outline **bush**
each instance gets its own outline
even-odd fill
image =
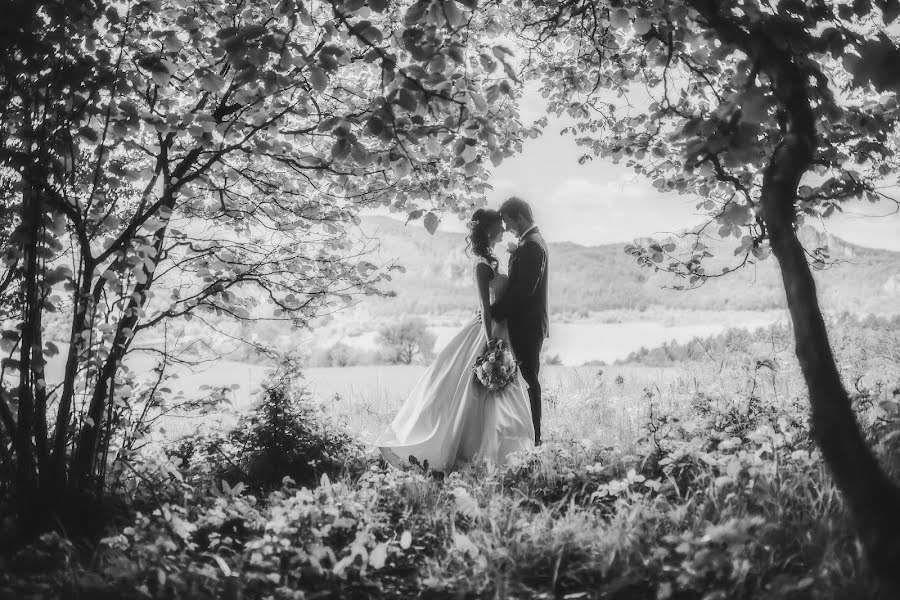
[[[376,352],[368,351],[348,345],[342,342],[338,342],[328,347],[316,350],[310,356],[308,360],[309,367],[341,367],[373,364],[379,362],[379,358]]]
[[[83,576],[74,578],[83,597],[132,598],[135,589],[143,591],[142,597],[174,599],[255,598],[372,598],[368,575],[379,570],[389,574],[386,563],[405,553],[399,540],[401,535],[379,505],[384,493],[377,472],[369,472],[354,485],[324,479],[314,490],[286,485],[260,500],[239,490],[227,489],[216,495],[205,495],[186,505],[165,505],[150,514],[139,514],[132,526],[103,540],[92,568],[103,577],[92,590]],[[393,597],[410,597],[411,592]]]
[[[541,364],[551,366],[558,366],[563,364],[561,357],[558,353],[552,355],[547,352],[543,352],[540,358]]]
[[[228,598],[231,584],[240,587],[244,598],[334,597],[339,598],[566,598],[708,600],[721,598],[840,599],[877,597],[842,501],[812,439],[797,371],[779,356],[769,363],[744,356],[742,365],[696,371],[666,387],[640,387],[637,374],[604,386],[602,377],[589,378],[584,396],[592,401],[614,392],[642,424],[643,434],[625,445],[561,434],[551,427],[545,444],[491,473],[476,469],[450,473],[440,480],[412,468],[403,472],[375,459],[362,470],[361,451],[305,404],[306,391],[286,384],[272,385],[257,408],[207,456],[198,437],[171,453],[171,464],[181,464],[183,498],[154,492],[162,500],[111,531],[97,550],[79,555],[63,540],[47,537],[5,563],[0,556],[0,598],[61,596],[97,598],[141,597],[168,598]],[[877,455],[896,471],[900,440],[900,372],[871,365],[865,380],[851,378],[856,416]],[[288,481],[273,492],[252,494],[237,482],[274,447],[307,465],[320,455],[319,472],[306,472],[308,490]],[[588,421],[593,412],[561,389],[547,392],[547,417],[569,409],[571,420]],[[221,478],[223,460],[241,467],[228,482],[202,487],[205,467]],[[162,462],[155,483],[180,477]],[[265,485],[277,487],[275,472],[265,472]],[[267,470],[289,471],[288,463]]]
[[[308,402],[309,393],[304,387],[295,392],[282,385],[265,389],[261,402],[250,412],[239,420],[238,424],[224,436],[208,438],[199,443],[188,441],[192,445],[198,445],[205,460],[219,468],[212,470],[213,477],[225,479],[232,487],[242,482],[257,491],[277,489],[285,477],[289,477],[300,486],[314,487],[323,474],[336,478],[346,471],[360,468],[362,451],[355,440],[326,421],[318,410]]]
[[[432,357],[435,340],[435,335],[428,330],[426,322],[420,318],[406,318],[398,323],[383,327],[379,333],[379,340],[382,346],[385,359],[390,363],[403,364],[411,364],[417,360],[426,361]]]

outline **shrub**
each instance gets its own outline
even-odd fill
[[[271,385],[259,406],[233,432],[221,437],[215,456],[208,456],[199,437],[171,450],[169,462],[159,461],[154,482],[178,479],[174,464],[186,475],[181,497],[154,492],[163,501],[140,511],[127,526],[117,527],[91,556],[75,556],[67,545],[48,537],[7,564],[0,556],[0,597],[47,597],[69,588],[69,597],[111,598],[141,596],[178,599],[228,597],[228,585],[239,585],[245,598],[333,597],[518,598],[539,597],[633,599],[873,598],[875,591],[841,499],[812,441],[806,400],[786,383],[799,380],[795,370],[745,356],[730,360],[723,370],[707,369],[662,387],[655,383],[641,390],[639,374],[605,388],[601,377],[588,378],[583,397],[610,403],[609,390],[621,397],[619,409],[633,408],[645,435],[624,445],[551,433],[543,445],[491,473],[475,468],[436,478],[417,468],[396,471],[377,459],[361,471],[361,452],[305,402],[306,392],[283,383]],[[900,373],[895,369],[852,380],[854,406],[866,436],[881,459],[894,468],[900,449]],[[247,493],[249,454],[264,456],[266,446],[309,458],[311,443],[326,457],[300,490],[290,481],[271,493]],[[588,405],[562,388],[548,395],[547,416],[567,410],[579,421],[590,420]],[[204,467],[220,478],[225,457],[240,467],[228,481],[199,486]],[[12,565],[20,581],[9,587],[5,566]],[[274,486],[275,473],[267,473],[265,486]],[[300,436],[308,446],[291,441]]]
[[[214,467],[211,471],[212,477],[225,479],[232,487],[242,482],[257,491],[277,489],[285,477],[289,477],[299,485],[313,487],[324,473],[335,479],[345,472],[357,472],[364,467],[361,447],[349,435],[327,421],[318,409],[309,402],[309,393],[304,387],[295,392],[289,386],[279,385],[264,390],[261,401],[247,414],[240,418],[236,426],[225,435],[185,440],[177,451],[186,462],[193,458],[195,450],[199,450],[202,458]]]
[[[319,349],[313,352],[309,358],[308,363],[310,367],[342,367],[372,364],[380,361],[375,351],[368,351],[354,347],[342,342],[338,342],[328,347]]]
[[[552,355],[548,352],[543,352],[540,358],[542,364],[552,366],[558,366],[563,364],[561,357],[558,353]]]
[[[435,335],[428,330],[426,322],[420,318],[406,318],[398,323],[383,327],[379,333],[379,340],[382,346],[385,359],[390,363],[411,364],[417,360],[427,360],[431,358],[435,341]]]

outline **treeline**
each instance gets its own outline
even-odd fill
[[[692,361],[720,361],[724,357],[738,357],[755,356],[763,360],[790,350],[793,339],[790,323],[781,322],[752,330],[734,327],[712,336],[694,338],[682,344],[674,340],[653,348],[643,348],[632,353],[615,364],[636,364],[662,367]],[[843,362],[876,361],[881,360],[900,364],[900,316],[885,317],[873,315],[860,316],[845,312],[827,318],[833,348]]]
[[[434,355],[433,351],[436,337],[428,328],[425,320],[421,318],[408,317],[399,321],[386,324],[379,329],[376,349],[364,349],[355,347],[340,341],[326,347],[314,349],[305,360],[306,365],[312,367],[340,367],[377,364],[411,364],[428,362]]]

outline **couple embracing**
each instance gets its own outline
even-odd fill
[[[385,458],[396,466],[412,457],[436,471],[445,471],[476,463],[492,466],[503,463],[510,453],[527,449],[541,442],[541,389],[538,377],[542,344],[548,333],[548,257],[547,246],[535,224],[530,206],[520,198],[512,197],[501,205],[499,210],[477,209],[469,220],[468,250],[474,259],[473,278],[479,312],[445,347],[414,386],[398,414],[377,444]],[[518,366],[517,374],[501,389],[489,390],[473,375],[473,365],[498,339],[508,342]],[[511,252],[508,273],[502,274],[493,249],[503,236],[504,229],[518,236],[518,246]]]

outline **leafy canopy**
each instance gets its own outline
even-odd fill
[[[23,482],[65,481],[61,464],[73,458],[72,485],[105,471],[97,455],[118,456],[110,444],[120,426],[130,427],[147,414],[140,406],[158,406],[162,372],[177,351],[163,343],[159,380],[138,384],[122,363],[142,331],[153,329],[165,338],[170,321],[212,313],[243,321],[270,319],[301,325],[352,300],[354,294],[372,294],[391,269],[361,259],[365,247],[350,235],[363,208],[382,206],[420,220],[433,233],[443,213],[464,213],[483,200],[488,160],[495,164],[518,149],[524,128],[517,121],[511,52],[497,40],[507,26],[497,15],[473,10],[475,3],[450,0],[319,0],[309,1],[143,0],[134,3],[84,4],[78,10],[52,2],[16,3],[0,67],[0,178],[3,257],[0,290],[5,305],[20,306],[3,325],[4,383],[0,412],[6,433],[16,438]],[[43,338],[45,330],[66,335],[65,373],[59,385],[48,386],[43,364],[61,349]]]
[[[765,169],[789,132],[789,101],[781,78],[792,77],[807,84],[816,141],[811,167],[803,177],[797,208],[800,217],[827,218],[851,199],[880,200],[885,180],[896,171],[898,106],[896,93],[899,89],[897,30],[891,26],[900,11],[898,1],[867,2],[784,1],[772,3],[753,0],[633,0],[605,2],[554,0],[528,2],[520,39],[539,59],[531,62],[532,74],[539,78],[551,111],[576,120],[570,131],[587,150],[583,162],[599,155],[625,164],[650,179],[659,190],[699,196],[698,208],[710,217],[683,254],[672,244],[628,248],[643,264],[670,270],[696,284],[718,274],[705,271],[702,261],[711,254],[702,237],[709,233],[738,240],[734,252],[744,263],[767,257],[770,249],[758,206]]]

